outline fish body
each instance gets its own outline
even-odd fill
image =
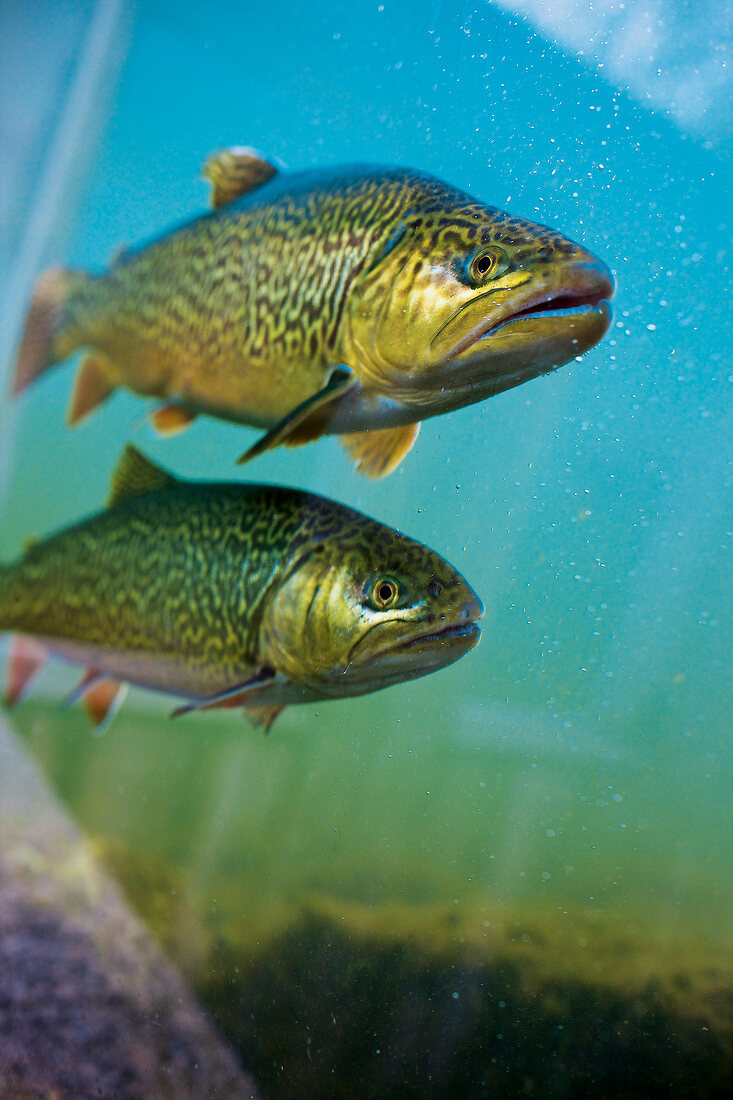
[[[19,392],[48,367],[83,347],[92,349],[80,370],[69,416],[77,422],[119,385],[162,399],[179,425],[200,412],[269,430],[254,452],[279,443],[301,443],[324,433],[342,434],[367,473],[380,474],[397,464],[414,439],[419,421],[489,397],[569,361],[595,344],[608,328],[613,284],[607,267],[588,251],[556,231],[489,206],[423,172],[360,165],[283,174],[249,150],[227,150],[210,158],[205,171],[214,185],[214,210],[140,247],[124,251],[101,276],[54,268],[40,277],[16,366],[14,389]],[[375,442],[364,435],[384,431]]]
[[[183,482],[155,466],[129,446],[116,473],[112,507],[30,548],[19,562],[0,568],[0,630],[19,634],[24,642],[11,660],[7,696],[14,702],[35,670],[33,655],[42,649],[89,669],[78,693],[97,691],[101,683],[131,683],[188,699],[188,708],[243,705],[253,717],[264,714],[267,725],[284,705],[366,693],[445,667],[477,643],[481,603],[462,577],[433,551],[362,514],[315,495],[274,486]]]

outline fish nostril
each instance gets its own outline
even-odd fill
[[[461,612],[461,618],[473,621],[482,618],[485,610],[482,601],[477,597],[475,597],[464,605]]]

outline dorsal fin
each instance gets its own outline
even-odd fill
[[[156,465],[131,444],[127,444],[115,469],[112,476],[107,506],[110,507],[124,500],[175,484],[176,478],[168,472]]]
[[[216,209],[250,192],[266,182],[278,173],[279,169],[253,148],[236,146],[216,152],[210,156],[203,167],[202,174],[212,185],[211,204]]]

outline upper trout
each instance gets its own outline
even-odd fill
[[[176,479],[128,445],[114,476],[109,509],[29,548],[18,563],[0,567],[0,631],[15,631],[7,671],[6,702],[16,701],[49,652],[88,669],[73,697],[82,696],[93,719],[101,722],[119,699],[122,684],[129,682],[190,700],[181,710],[242,706],[250,717],[268,727],[285,705],[368,693],[442,669],[470,650],[478,640],[482,604],[463,578],[441,557],[421,544],[353,510],[313,494],[268,485],[187,482]]]
[[[563,365],[596,344],[610,325],[613,282],[608,268],[590,252],[553,229],[507,214],[423,172],[394,168],[351,166],[284,174],[253,151],[236,148],[213,155],[203,170],[213,185],[214,210],[139,247],[121,252],[101,276],[54,267],[39,277],[17,360],[13,391],[20,392],[50,366],[83,347],[92,349],[80,366],[69,409],[69,423],[77,423],[120,385],[166,401],[152,418],[161,431],[177,430],[200,412],[269,430],[242,459],[280,443],[299,444],[325,433],[339,433],[360,470],[377,477],[396,467],[413,444],[421,420],[477,402]]]

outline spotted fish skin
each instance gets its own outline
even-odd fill
[[[299,518],[295,500],[279,500],[265,488],[229,485],[210,493],[205,485],[181,484],[137,497],[30,548],[25,557],[4,576],[0,594],[0,626],[67,645],[114,650],[110,671],[121,674],[125,662],[149,663],[151,676],[169,660],[176,666],[163,670],[168,682],[150,686],[186,689],[204,695],[230,684],[257,667],[256,628],[266,581],[273,581],[286,558],[307,536],[296,532]]]
[[[395,180],[389,187],[382,175],[348,168],[339,172],[314,171],[279,177],[221,209],[206,214],[153,242],[121,253],[106,273],[94,278],[79,272],[65,272],[65,294],[52,351],[53,361],[63,360],[81,346],[90,346],[102,353],[112,379],[140,393],[178,400],[200,411],[256,426],[270,426],[323,386],[333,366],[344,361],[342,319],[350,287],[371,256],[384,245],[411,184],[409,178]]]
[[[477,642],[481,603],[460,575],[432,550],[361,514],[313,494],[266,485],[179,482],[128,446],[118,472],[111,508],[30,548],[18,563],[0,568],[0,630],[32,637],[54,653],[108,677],[203,702],[242,687],[241,704],[272,705],[365,693],[448,664]],[[373,585],[383,577],[403,591],[392,607],[374,606]]]
[[[497,393],[566,362],[597,342],[608,327],[613,284],[607,268],[589,252],[555,230],[510,215],[422,172],[359,165],[274,175],[241,196],[143,246],[126,251],[100,277],[53,269],[39,283],[16,368],[15,391],[21,390],[41,372],[81,347],[91,347],[94,358],[71,410],[74,422],[119,385],[232,421],[271,429],[323,391],[336,368],[346,368],[350,381],[320,406],[311,426],[278,442],[300,442],[323,433],[357,433],[407,425]]]

